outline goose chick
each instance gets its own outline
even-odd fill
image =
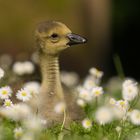
[[[43,22],[39,24],[36,30],[35,35],[36,33],[36,38],[39,49],[40,65],[42,76],[42,81],[40,95],[38,101],[38,112],[40,116],[48,120],[49,123],[57,123],[62,122],[63,118],[63,114],[57,114],[54,110],[57,104],[64,102],[66,106],[66,115],[67,113],[66,121],[67,123],[71,121],[72,120],[79,120],[83,114],[81,109],[76,105],[76,95],[75,93],[71,93],[71,91],[65,90],[63,88],[61,84],[60,77],[59,66],[58,57],[59,59],[59,54],[64,50],[68,48],[72,45],[78,44],[82,44],[86,42],[86,39],[78,35],[72,33],[70,29],[65,25],[62,23],[54,21],[49,21],[47,22]]]

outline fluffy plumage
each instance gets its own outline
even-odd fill
[[[68,123],[72,121],[73,120],[78,120],[82,118],[83,114],[84,114],[82,110],[76,103],[76,93],[62,87],[60,80],[59,64],[58,57],[59,59],[59,54],[65,49],[66,49],[72,45],[77,44],[81,44],[86,42],[86,39],[78,35],[72,33],[70,29],[65,25],[62,23],[54,21],[50,21],[48,22],[43,22],[39,24],[35,32],[35,34],[39,50],[40,64],[41,71],[42,75],[42,80],[41,89],[39,97],[37,107],[38,105],[38,113],[45,119],[47,119],[50,124],[55,123],[59,123],[63,121],[63,114],[57,114],[54,110],[55,107],[58,103],[63,102],[66,104],[66,112],[67,116],[66,119],[66,123]]]

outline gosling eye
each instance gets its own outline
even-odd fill
[[[55,33],[51,35],[51,38],[57,38],[58,36],[59,35]]]
[[[55,33],[51,35],[50,38],[52,43],[55,43],[59,41],[59,35]]]

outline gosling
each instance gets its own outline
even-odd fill
[[[60,79],[59,63],[58,61],[60,53],[71,46],[77,44],[82,44],[86,42],[86,39],[76,34],[73,34],[69,28],[67,26],[60,22],[52,21],[46,21],[48,22],[43,22],[39,24],[35,32],[36,39],[39,52],[40,64],[41,72],[42,76],[42,80],[40,94],[38,98],[37,109],[40,116],[47,120],[49,124],[53,124],[60,123],[63,121],[64,113],[60,114],[55,112],[54,109],[57,105],[58,104],[63,102],[66,106],[65,110],[66,116],[66,124],[67,124],[72,121],[77,121],[82,119],[84,114],[82,109],[76,104],[76,93],[68,90],[65,90],[62,86]]]

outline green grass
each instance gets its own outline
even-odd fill
[[[45,129],[37,136],[37,140],[127,140],[135,136],[135,134],[140,134],[140,128],[139,126],[135,126],[129,123],[130,122],[124,122],[126,123],[122,126],[123,125],[119,122],[117,121],[115,122],[110,123],[112,124],[102,125],[102,126],[95,123],[93,123],[93,127],[90,129],[84,129],[81,124],[73,122],[70,126],[69,128],[64,128],[62,132],[61,129],[61,125],[57,125],[51,128]],[[17,124],[13,122],[8,120],[3,120],[2,122],[1,120],[0,130],[2,127],[3,131],[2,129],[0,140],[14,140],[13,128],[14,129],[16,125]],[[116,126],[120,126],[122,127],[122,131],[120,133],[116,131]]]

